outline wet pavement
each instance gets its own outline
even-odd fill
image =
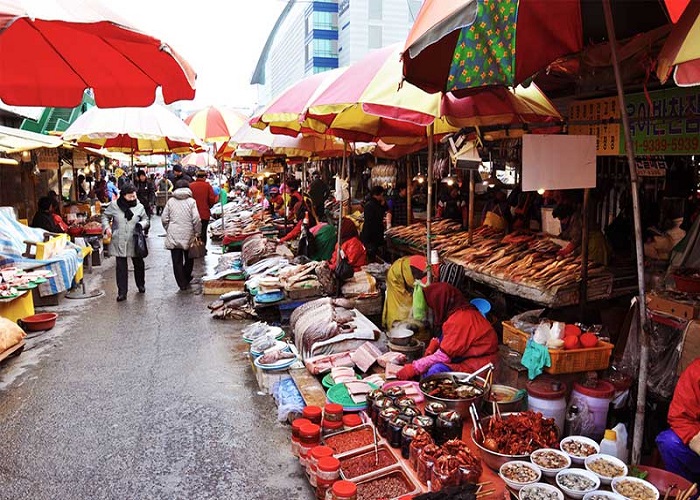
[[[271,396],[261,395],[240,340],[241,323],[209,319],[206,305],[213,297],[201,295],[198,284],[189,292],[179,292],[172,274],[169,252],[163,248],[163,230],[156,218],[149,237],[150,254],[146,261],[146,294],[138,294],[132,278],[127,302],[117,303],[113,257],[87,277],[89,289],[103,288],[105,296],[86,300],[62,300],[60,307],[46,309],[60,313],[57,327],[47,333],[29,335],[25,352],[0,367],[0,499],[48,499],[310,499],[315,497],[289,450],[290,427],[277,422],[277,409]],[[195,274],[203,275],[202,265],[195,266]]]

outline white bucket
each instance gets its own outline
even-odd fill
[[[591,415],[592,419],[590,430],[584,434],[597,442],[602,439],[605,431],[609,407],[614,393],[614,386],[608,382],[599,381],[600,389],[595,390],[602,395],[598,397],[582,393],[581,389],[577,388],[577,384],[575,384],[571,396],[571,404],[575,404],[580,408],[586,408]],[[610,387],[609,392],[606,386]]]
[[[542,413],[543,416],[547,418],[553,418],[560,431],[560,434],[563,434],[567,407],[565,398],[553,399],[542,399],[528,395],[528,409],[533,411]]]

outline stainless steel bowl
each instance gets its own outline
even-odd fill
[[[471,433],[472,440],[479,450],[479,454],[482,460],[487,466],[493,470],[498,471],[503,464],[512,460],[529,460],[529,454],[521,455],[507,455],[492,451],[484,447],[479,440],[476,439],[474,427],[472,428]],[[483,429],[486,429],[492,416],[481,418],[480,422]],[[504,413],[500,415],[503,417],[518,414],[518,412],[513,413]]]
[[[508,397],[509,399],[502,401],[497,401],[496,403],[501,414],[517,412],[527,408],[526,397],[527,393],[524,391],[520,391],[513,387],[495,384],[491,386],[491,391],[484,397],[482,405],[482,410],[485,415],[491,415],[493,411],[492,402],[489,398],[490,395],[494,393],[500,394]]]
[[[483,394],[470,398],[454,399],[450,399],[431,396],[425,389],[426,384],[434,380],[453,379],[461,379],[470,374],[462,372],[444,372],[427,377],[421,380],[419,386],[427,402],[438,402],[442,403],[450,410],[457,412],[465,422],[470,422],[469,406],[474,402],[478,408],[485,394],[488,390],[485,379],[478,376],[474,378],[475,386],[483,388]]]

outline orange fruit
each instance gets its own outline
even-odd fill
[[[582,332],[580,328],[578,326],[571,324],[566,324],[565,327],[564,332],[564,336],[574,335],[578,337],[581,336]]]
[[[580,348],[580,346],[579,337],[575,335],[568,335],[564,337],[564,348],[568,350]]]
[[[581,345],[585,348],[591,348],[596,346],[598,341],[598,339],[596,335],[592,333],[586,333],[582,335],[581,334],[580,341]]]

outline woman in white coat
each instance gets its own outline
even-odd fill
[[[166,231],[165,247],[170,250],[175,278],[180,290],[186,290],[191,282],[194,259],[189,258],[188,251],[195,237],[201,233],[201,222],[196,203],[189,188],[189,183],[185,180],[176,181],[173,197],[168,200],[160,219]]]

